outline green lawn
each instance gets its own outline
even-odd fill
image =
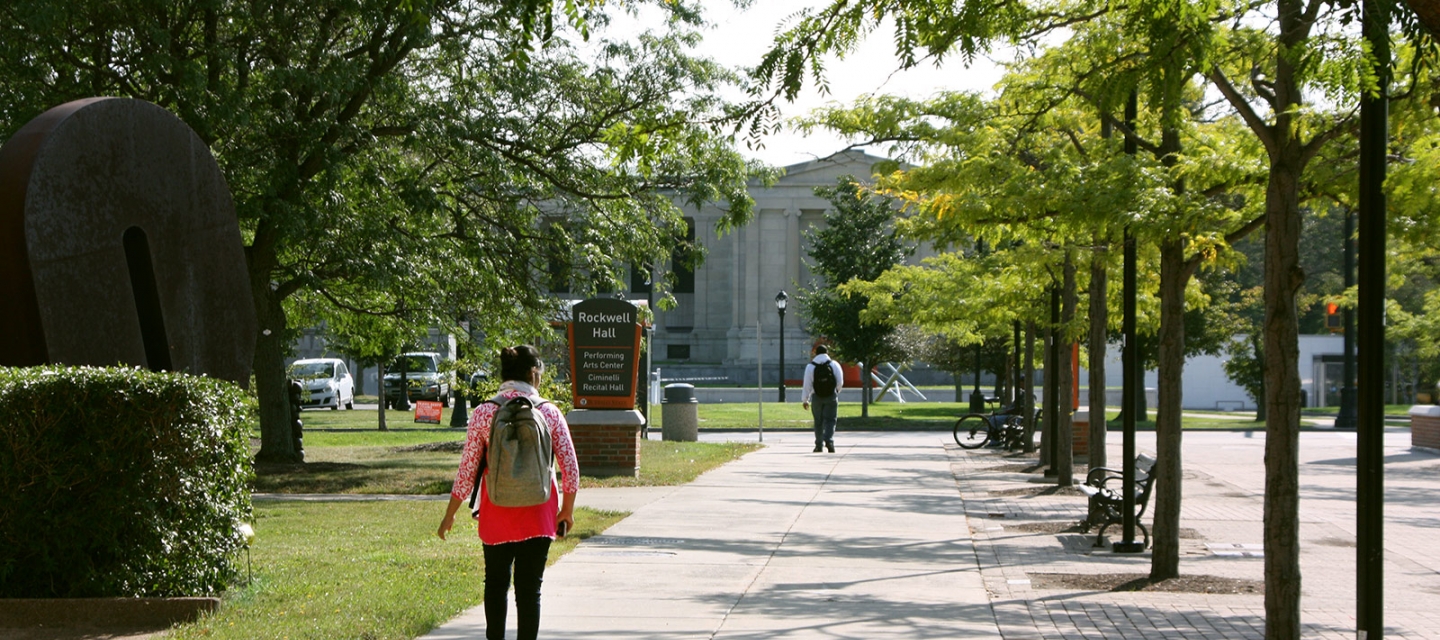
[[[669,442],[646,440],[642,442],[640,458],[640,473],[638,477],[627,477],[591,478],[582,474],[581,481],[582,490],[588,487],[652,486],[671,486],[685,484],[692,481],[702,473],[732,461],[763,446],[755,443],[735,443]]]
[[[441,502],[260,502],[255,509],[256,538],[252,544],[253,580],[226,593],[221,608],[214,614],[171,631],[170,638],[305,639],[362,638],[408,640],[422,634],[483,600],[481,549],[472,519],[460,517],[447,542],[433,535],[445,508]],[[581,508],[576,511],[576,532],[551,547],[550,562],[572,549],[577,541],[600,533],[623,517],[621,513],[599,512]]]
[[[1263,422],[1256,422],[1252,415],[1236,415],[1226,412],[1212,412],[1184,411],[1182,418],[1183,430],[1262,430],[1266,427]],[[1147,420],[1137,421],[1137,430],[1153,431],[1155,427],[1155,413],[1152,409],[1147,416]],[[1109,420],[1109,430],[1113,432],[1122,429],[1122,424],[1118,421],[1119,409],[1113,409],[1106,412]],[[1315,425],[1313,421],[1301,420],[1302,427]]]
[[[374,409],[360,410],[347,410],[309,409],[301,412],[300,417],[305,429],[347,429],[378,430],[378,411]],[[441,424],[415,423],[413,411],[386,410],[387,427],[392,430],[404,430],[448,428],[454,406],[444,408]]]
[[[917,402],[904,404],[888,402],[870,404],[870,418],[860,418],[860,403],[848,402],[840,404],[838,430],[951,430],[958,418],[969,413],[968,403]],[[723,403],[719,404],[703,404],[698,407],[699,428],[709,430],[756,430],[759,409],[754,403]],[[763,409],[765,430],[810,430],[812,426],[811,414],[798,403],[765,402]],[[1252,418],[1216,412],[1212,416],[1186,415],[1183,420],[1185,430],[1263,428],[1263,424],[1255,423]],[[1152,409],[1145,420],[1137,422],[1137,429],[1154,430],[1154,413]],[[1112,430],[1118,429],[1118,407],[1108,412]],[[661,411],[657,410],[654,415],[657,425],[661,422]],[[1302,420],[1302,425],[1314,424]]]
[[[903,404],[891,402],[874,403],[870,405],[870,418],[861,419],[861,405],[857,402],[842,402],[839,407],[838,429],[871,430],[921,430],[950,429],[958,418],[968,413],[968,404],[920,402]],[[755,403],[720,403],[698,405],[699,428],[709,430],[756,430],[760,411]],[[811,430],[813,422],[810,412],[798,402],[765,402],[763,408],[764,429],[769,430]],[[663,424],[663,410],[657,405],[652,415],[656,429]]]
[[[307,429],[359,429],[365,432],[352,434],[308,431],[305,439],[307,450],[312,447],[416,444],[457,439],[460,431],[435,431],[436,425],[415,424],[411,413],[388,411],[387,418],[392,436],[377,432],[375,411],[306,411],[301,415]],[[903,403],[887,402],[871,403],[869,418],[860,418],[861,408],[859,402],[845,402],[840,404],[838,429],[843,430],[949,430],[959,417],[969,413],[968,403],[919,402]],[[760,417],[756,403],[718,403],[698,405],[699,428],[706,430],[755,430]],[[808,430],[812,428],[811,414],[798,402],[765,402],[763,409],[764,429],[769,430]],[[1251,420],[1216,411],[1213,417],[1185,416],[1185,429],[1239,429]],[[652,407],[652,428],[659,429],[663,426],[663,404]],[[1406,414],[1410,405],[1388,405],[1386,414]],[[1305,414],[1335,413],[1337,408],[1304,409]],[[1152,420],[1141,421],[1141,428],[1153,428],[1153,410],[1148,414]],[[1118,415],[1118,408],[1112,408],[1109,413],[1112,420]]]
[[[461,432],[314,433],[306,435],[306,463],[302,465],[257,465],[254,491],[267,493],[332,493],[433,495],[450,492],[460,456],[458,446],[464,436]],[[705,472],[756,449],[760,445],[739,443],[682,443],[642,440],[640,477],[593,478],[582,475],[581,486],[655,486],[684,484]],[[417,444],[450,442],[452,450],[439,452],[407,450]]]
[[[1390,404],[1385,406],[1384,413],[1388,415],[1408,415],[1409,410],[1415,404]],[[1302,414],[1308,414],[1333,415],[1339,412],[1339,406],[1329,406],[1327,407],[1321,407],[1307,408],[1302,410]]]

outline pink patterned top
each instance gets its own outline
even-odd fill
[[[560,491],[552,491],[550,500],[546,503],[529,507],[499,507],[490,502],[482,480],[480,492],[478,533],[483,544],[492,545],[521,541],[542,536],[555,538],[560,492],[577,494],[579,473],[576,455],[566,420],[561,412],[553,403],[539,404],[539,412],[551,431],[552,445],[561,475]],[[476,407],[470,417],[465,445],[451,495],[459,500],[468,501],[478,465],[489,438],[493,421],[498,405],[486,402]],[[495,399],[498,403],[522,395],[530,396],[536,403],[540,402],[540,396],[532,386],[519,381],[505,381]]]

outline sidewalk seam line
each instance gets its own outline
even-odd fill
[[[838,457],[811,497],[799,511],[787,527],[785,532],[765,560],[755,575],[738,597],[725,612],[716,628],[709,636],[710,640],[714,639],[723,629],[733,611],[741,604],[768,567],[770,563],[793,531],[798,521],[805,511],[823,491],[838,466],[848,454],[848,451]]]

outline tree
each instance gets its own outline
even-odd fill
[[[931,241],[938,247],[964,247],[962,254],[926,265],[965,283],[941,293],[919,289],[917,269],[899,269],[864,292],[872,297],[871,313],[892,312],[885,296],[897,298],[903,318],[965,343],[1009,336],[1016,320],[1025,319],[1048,325],[1047,294],[1035,288],[1037,274],[1046,274],[1067,303],[1059,327],[1064,345],[1078,340],[1076,309],[1079,285],[1073,255],[1113,228],[1113,216],[1128,209],[1149,178],[1133,172],[1133,163],[1118,154],[1118,145],[1099,138],[1098,122],[1067,108],[1038,114],[1004,99],[988,102],[974,95],[946,93],[925,102],[874,96],[851,106],[818,111],[805,125],[826,127],[857,139],[856,144],[890,143],[914,168],[890,173],[876,184],[880,192],[903,199],[916,213],[902,221],[901,230],[917,239]],[[1065,466],[1072,460],[1071,441],[1065,437],[1072,416],[1063,408],[1050,414],[1060,422],[1059,483],[1073,481]],[[1063,350],[1054,384],[1067,385],[1069,351]],[[1015,268],[1015,278],[1002,277],[1001,264]],[[976,267],[961,267],[968,258]]]
[[[1264,350],[1268,354],[1265,381],[1267,412],[1266,549],[1267,638],[1299,638],[1300,584],[1297,529],[1299,392],[1297,295],[1303,279],[1298,248],[1304,175],[1314,159],[1333,141],[1354,132],[1353,112],[1322,109],[1306,103],[1306,93],[1325,95],[1331,103],[1353,104],[1361,88],[1376,81],[1358,34],[1344,26],[1358,21],[1359,3],[1343,0],[1279,0],[1274,3],[1207,3],[1137,2],[1120,8],[1110,3],[1079,2],[1039,11],[1024,3],[932,3],[915,0],[838,0],[816,11],[801,13],[790,30],[783,31],[756,70],[761,88],[792,97],[808,73],[821,78],[820,54],[847,52],[864,35],[888,18],[898,23],[897,49],[906,65],[915,64],[914,52],[921,47],[936,60],[956,50],[970,57],[1001,36],[1029,41],[1059,24],[1069,28],[1119,12],[1140,29],[1121,32],[1147,46],[1153,100],[1162,121],[1159,154],[1169,164],[1178,148],[1181,119],[1176,98],[1197,71],[1216,89],[1263,149],[1268,163],[1262,202],[1266,232]],[[1178,331],[1176,293],[1194,271],[1177,252],[1185,241],[1172,234],[1161,270],[1170,331]],[[1162,337],[1163,361],[1173,361],[1182,350],[1183,334],[1171,333]],[[1161,517],[1169,490],[1157,485],[1157,517]],[[1414,24],[1414,15],[1402,12],[1402,23]],[[1417,0],[1413,4],[1427,11],[1433,3]],[[1174,400],[1162,397],[1162,416]],[[1233,83],[1230,78],[1249,78],[1249,85]]]
[[[550,302],[538,281],[549,244],[598,280],[614,279],[617,265],[662,255],[682,218],[672,199],[729,201],[728,225],[747,220],[749,167],[711,126],[724,109],[714,95],[730,74],[686,53],[697,14],[681,3],[656,3],[672,11],[671,32],[591,45],[592,56],[575,45],[586,33],[552,24],[553,2],[502,4],[473,0],[327,0],[306,4],[228,0],[79,0],[17,0],[0,7],[0,50],[21,63],[0,70],[0,121],[10,131],[49,106],[93,94],[143,98],[175,112],[212,148],[235,196],[259,325],[254,370],[259,398],[263,460],[291,461],[283,367],[295,294],[309,290],[338,310],[394,317],[415,314],[450,318],[478,310],[494,333],[541,333]],[[566,4],[570,22],[584,26],[604,19],[595,5]],[[547,36],[542,47],[533,47],[535,34]]]
[[[988,160],[958,126],[934,127],[939,101],[905,110],[873,99],[853,107],[848,114],[820,118],[843,132],[863,132],[872,141],[895,141],[918,147],[925,141],[954,148],[961,161],[944,160],[882,184],[895,192],[920,194],[941,209],[954,209],[949,226],[984,236],[984,227],[1025,218],[1012,212],[1024,210],[1032,221],[1043,216],[1068,239],[1087,226],[1115,230],[1125,223],[1143,238],[1153,238],[1160,248],[1160,325],[1158,361],[1161,376],[1158,453],[1164,470],[1157,484],[1156,531],[1152,580],[1178,576],[1181,463],[1180,375],[1187,350],[1184,329],[1186,289],[1197,268],[1261,225],[1261,217],[1245,214],[1243,198],[1234,197],[1258,177],[1244,168],[1245,147],[1227,123],[1196,127],[1193,121],[1201,112],[1191,80],[1211,29],[1210,16],[1202,6],[1172,11],[1142,3],[1126,13],[1102,11],[1071,27],[1074,33],[1063,45],[1050,48],[1012,68],[994,116],[1015,120],[1008,148],[996,150],[1005,160]],[[1134,189],[1102,197],[1088,191],[1116,187],[1112,179],[1125,162],[1102,142],[1093,140],[1098,119],[1117,130],[1153,158],[1128,169],[1138,177]],[[1147,120],[1123,121],[1115,115],[1125,95],[1142,89],[1151,105]],[[1065,271],[1066,326],[1073,315],[1073,265],[1067,261]],[[1200,145],[1200,157],[1185,157],[1181,140],[1188,137]],[[983,184],[1005,184],[1005,164],[1028,169],[1012,176],[1009,186],[994,188]],[[1133,220],[1098,218],[1096,211],[1133,212]],[[1077,107],[1099,116],[1087,123],[1076,117]],[[1064,441],[1069,425],[1062,409],[1060,437]],[[1068,455],[1059,458],[1062,484]],[[1152,140],[1144,137],[1147,130],[1159,133]],[[1046,134],[1058,139],[1045,145]],[[961,139],[971,148],[958,150]],[[972,120],[969,132],[981,127]]]
[[[1010,364],[1008,339],[990,339],[980,344],[967,344],[940,333],[929,333],[914,352],[916,357],[933,367],[951,374],[954,379],[956,393],[955,402],[964,402],[964,389],[967,377],[976,376],[975,387],[978,388],[978,377],[981,372],[987,371],[996,372],[997,396],[1004,378],[1000,373],[1007,370]]]
[[[385,367],[410,346],[418,343],[430,322],[418,319],[360,313],[335,312],[332,308],[324,326],[327,340],[335,350],[355,359],[364,365],[372,364],[377,366],[377,393],[378,399],[377,420],[378,430],[387,432],[386,411],[388,405],[384,387]]]
[[[834,187],[817,187],[815,193],[834,205],[825,217],[826,227],[818,230],[806,230],[806,237],[812,243],[807,255],[813,260],[812,270],[819,278],[800,292],[799,300],[809,331],[830,341],[838,358],[862,363],[862,417],[867,417],[872,383],[866,372],[881,361],[908,360],[908,354],[896,353],[891,337],[898,325],[883,320],[862,319],[861,314],[868,304],[867,296],[838,291],[836,287],[855,280],[872,280],[913,253],[914,249],[900,238],[893,227],[895,212],[888,201],[864,193],[853,176],[842,176]]]

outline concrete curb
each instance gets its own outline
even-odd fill
[[[0,599],[0,629],[44,628],[151,629],[164,629],[179,623],[195,621],[204,613],[216,611],[220,604],[220,599],[215,597],[179,597],[175,598],[68,598]]]

